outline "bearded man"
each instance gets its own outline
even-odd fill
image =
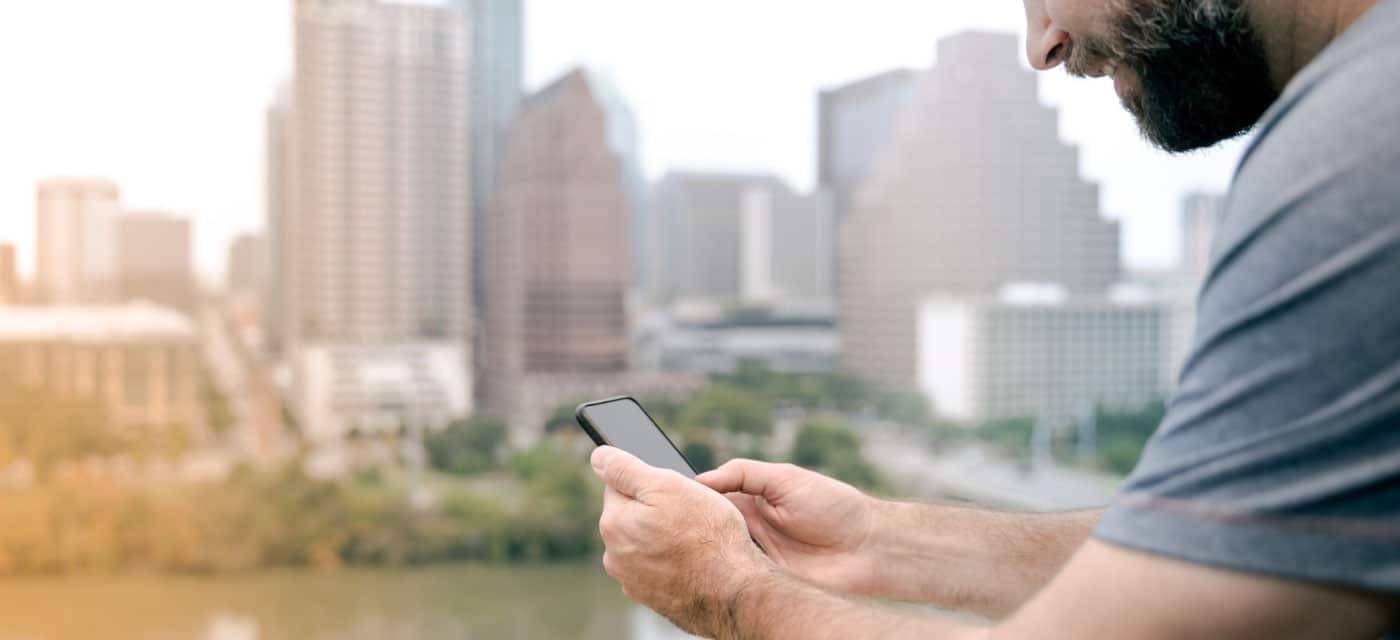
[[[1027,515],[876,500],[834,480],[790,466],[736,460],[692,482],[606,446],[595,451],[592,464],[607,486],[602,521],[605,567],[630,596],[692,632],[719,638],[1067,638],[1373,639],[1400,631],[1400,0],[1026,0],[1029,62],[1040,71],[1062,66],[1074,75],[1110,78],[1148,140],[1171,153],[1198,149],[1255,130],[1230,192],[1206,284],[1199,297],[1198,337],[1164,421],[1114,503],[1104,512]],[[973,620],[881,604],[876,599],[921,602],[977,614]]]

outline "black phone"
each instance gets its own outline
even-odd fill
[[[694,468],[638,401],[630,397],[618,397],[581,404],[576,411],[576,419],[595,444],[613,446],[633,454],[643,461],[655,467],[674,470],[689,478],[695,478],[697,474]]]

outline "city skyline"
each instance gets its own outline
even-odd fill
[[[0,240],[17,244],[22,273],[33,277],[33,186],[49,176],[99,176],[117,181],[132,208],[178,211],[194,217],[197,269],[205,281],[219,281],[228,243],[237,234],[262,228],[262,114],[292,64],[286,0],[214,5],[147,0],[139,5],[70,1],[0,8],[0,56],[20,97],[0,133],[13,143],[0,153],[0,211]],[[755,7],[730,3],[648,5],[634,0],[606,0],[583,7],[558,0],[535,0],[526,6],[526,90],[532,90],[576,63],[604,70],[638,104],[644,171],[653,180],[668,170],[772,171],[803,191],[814,183],[817,91],[898,67],[928,68],[937,38],[966,28],[1021,30],[1019,6],[1012,2],[970,7],[910,7],[891,2],[800,6],[803,30],[789,29],[800,5],[782,0]],[[1104,213],[1114,219],[1126,215],[1124,249],[1130,266],[1166,267],[1177,254],[1176,212],[1186,191],[1223,189],[1232,172],[1239,145],[1182,159],[1147,150],[1106,84],[1074,81],[1054,73],[1043,76],[1040,99],[1061,109],[1062,137],[1083,147],[1081,174],[1104,185]],[[59,28],[112,54],[98,59],[63,51],[46,35]],[[734,31],[721,51],[702,42],[708,25]],[[823,45],[836,34],[854,38],[859,46],[834,48]],[[80,26],[67,19],[77,9],[93,18]],[[37,55],[53,62],[39,69],[23,62]],[[784,45],[774,52],[775,33]]]

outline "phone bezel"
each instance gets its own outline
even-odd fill
[[[633,397],[625,395],[583,403],[576,408],[575,417],[579,425],[597,446],[613,446],[591,422],[585,414],[585,410],[591,407],[626,401],[635,405],[685,463],[693,475],[698,475],[698,471],[680,448],[676,446],[662,427],[640,402]]]

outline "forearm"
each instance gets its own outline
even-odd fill
[[[864,552],[870,556],[868,565],[870,572],[860,590],[866,595],[933,604],[944,608],[967,611],[996,619],[1011,613],[1048,582],[1088,538],[1101,516],[1101,511],[1057,514],[1018,514],[959,507],[881,501],[879,522]]]
[[[865,638],[899,640],[905,638],[927,640],[975,640],[985,637],[986,630],[975,625],[938,617],[928,612],[908,609],[900,609],[837,595],[775,569],[751,579],[736,595],[730,605],[727,623],[715,637],[724,640],[804,640],[837,639],[848,640]]]

